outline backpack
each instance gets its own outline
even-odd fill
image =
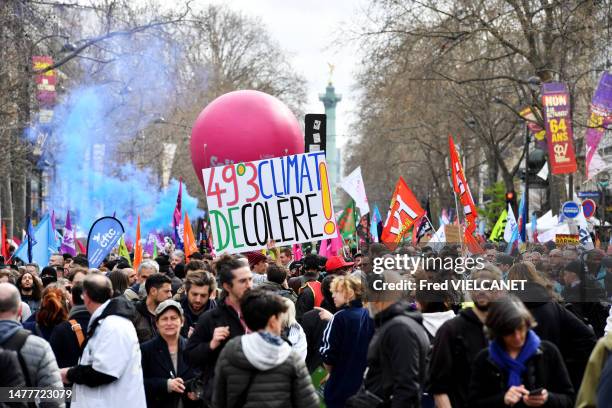
[[[21,350],[27,339],[32,333],[28,330],[20,328],[14,335],[3,343],[1,347],[6,350],[10,350],[16,352],[18,359],[21,372],[25,381],[25,386],[30,387],[34,386],[34,385],[30,378],[28,368],[22,355]],[[28,402],[27,405],[29,407],[37,407],[33,402]]]

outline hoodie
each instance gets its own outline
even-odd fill
[[[244,408],[315,408],[319,406],[318,398],[303,360],[281,338],[265,332],[256,332],[231,339],[220,353],[215,369],[213,393],[213,405],[217,408],[232,408],[245,401]]]
[[[455,317],[455,313],[451,310],[449,310],[444,312],[422,313],[423,325],[431,338],[434,338],[438,330],[446,321],[451,319]]]
[[[241,343],[246,359],[257,369],[261,371],[265,371],[275,367],[283,363],[289,356],[291,352],[291,347],[279,337],[274,336],[266,332],[255,332],[241,337]]]
[[[13,334],[17,332],[23,326],[19,322],[12,320],[0,320],[0,345],[4,343],[13,336]]]

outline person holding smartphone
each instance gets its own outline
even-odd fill
[[[491,303],[485,323],[486,330],[491,341],[488,348],[481,351],[474,360],[469,390],[470,407],[478,408],[515,407],[530,407],[571,408],[574,404],[575,393],[566,368],[559,351],[553,343],[540,339],[532,329],[535,325],[535,321],[523,303],[516,297],[510,295]]]

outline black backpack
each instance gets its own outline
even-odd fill
[[[25,381],[25,386],[30,387],[34,386],[29,375],[29,371],[21,353],[21,350],[27,339],[32,333],[28,330],[27,330],[21,328],[16,331],[14,335],[7,340],[1,345],[2,349],[14,351],[17,355],[20,367],[21,373]],[[37,407],[32,401],[26,404],[29,407]]]
[[[21,350],[31,332],[27,330],[23,329],[18,329],[14,335],[7,340],[1,345],[3,349],[15,351],[17,354],[23,375],[26,382],[26,387],[32,387],[33,384],[29,376],[28,370],[22,355],[21,354]]]

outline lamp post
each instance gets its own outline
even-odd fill
[[[601,195],[600,201],[600,205],[602,209],[602,213],[600,221],[600,229],[602,233],[605,229],[606,215],[606,194],[607,188],[609,184],[609,175],[606,170],[598,175],[597,180],[597,185]]]

